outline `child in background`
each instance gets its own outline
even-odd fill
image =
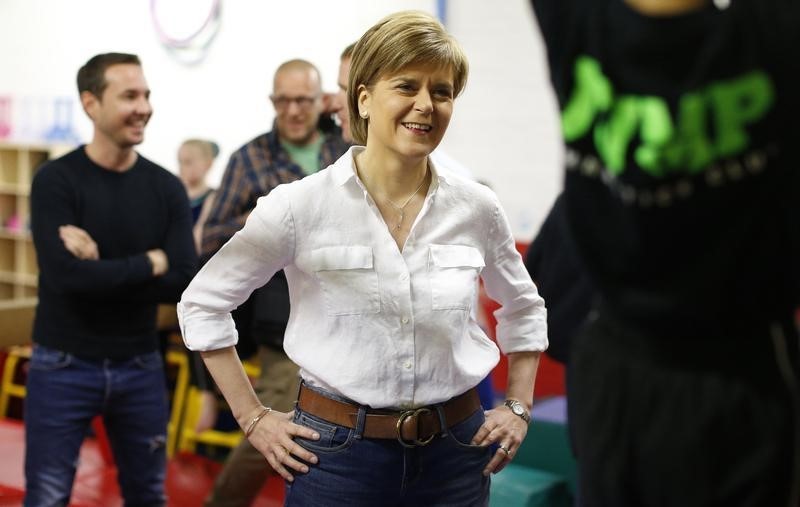
[[[219,152],[218,146],[215,142],[201,139],[188,139],[183,142],[178,151],[179,177],[186,189],[189,198],[193,221],[193,235],[196,249],[200,253],[203,226],[213,204],[215,192],[206,182],[206,176]],[[191,369],[191,383],[199,387],[201,395],[201,412],[195,429],[198,433],[211,428],[215,425],[217,418],[218,403],[213,383],[197,353],[189,353]]]
[[[213,204],[215,190],[209,187],[206,181],[206,176],[219,152],[218,145],[212,141],[197,139],[190,139],[183,142],[178,151],[179,176],[185,187],[189,197],[193,220],[193,234],[197,250],[200,251],[203,225]]]

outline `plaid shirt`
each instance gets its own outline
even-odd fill
[[[289,155],[280,144],[277,132],[274,128],[272,131],[258,136],[237,150],[231,156],[216,195],[215,201],[203,229],[201,262],[205,262],[243,226],[249,214],[255,207],[258,198],[267,194],[280,184],[287,183],[303,178],[304,174],[301,168],[290,159]],[[332,164],[349,148],[337,131],[326,133],[320,152],[319,161],[320,170]]]

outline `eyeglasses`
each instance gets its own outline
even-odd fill
[[[319,97],[319,95],[316,96],[300,96],[296,97],[278,96],[271,96],[270,98],[276,110],[283,111],[289,108],[291,103],[295,102],[300,110],[310,110],[314,103]]]

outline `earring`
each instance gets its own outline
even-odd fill
[[[369,115],[367,111],[362,111],[361,110],[360,115],[363,119],[367,119]]]

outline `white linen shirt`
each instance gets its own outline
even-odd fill
[[[306,382],[374,408],[407,408],[442,402],[477,385],[499,361],[498,347],[489,339],[471,315],[480,274],[488,295],[499,302],[497,340],[504,353],[546,350],[546,309],[516,250],[507,219],[491,189],[438,169],[431,163],[432,184],[401,253],[379,211],[355,172],[353,158],[364,147],[353,147],[333,165],[304,179],[279,186],[260,199],[243,228],[203,267],[185,291],[177,309],[185,344],[191,350],[212,350],[234,345],[238,338],[230,313],[279,269],[284,269],[289,285],[291,311],[283,345],[288,355],[299,367]]]

